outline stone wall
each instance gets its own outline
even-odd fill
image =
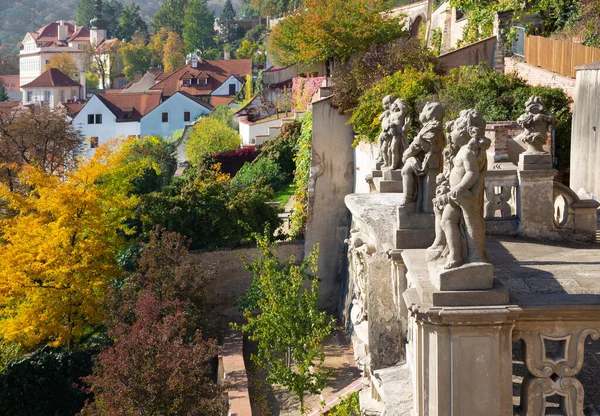
[[[250,286],[252,278],[250,274],[245,270],[243,258],[250,262],[257,258],[259,251],[254,247],[249,248],[225,249],[210,251],[192,251],[192,256],[204,265],[213,269],[214,277],[209,285],[207,301],[210,318],[220,319],[222,324],[226,325],[230,322],[240,320],[241,316],[237,308],[233,307],[233,303],[243,295]],[[282,261],[293,255],[299,260],[303,258],[304,246],[303,241],[280,242],[278,256]]]
[[[443,65],[446,70],[462,66],[473,65],[477,65],[484,62],[489,68],[494,68],[494,61],[496,46],[496,36],[490,37],[455,50],[441,55],[438,57],[438,61]]]
[[[573,78],[563,76],[544,69],[527,64],[521,58],[515,57],[507,57],[505,60],[505,73],[515,72],[522,78],[526,80],[528,84],[535,86],[543,86],[562,89],[572,100],[575,96],[575,89],[576,83]]]
[[[342,277],[346,274],[345,254],[346,246],[344,242],[349,233],[350,225],[350,214],[344,204],[344,197],[353,192],[354,180],[354,154],[351,145],[354,139],[352,127],[347,124],[349,116],[342,116],[330,105],[331,97],[312,103],[313,112],[312,151],[311,169],[309,184],[309,204],[306,235],[306,251],[312,250],[313,244],[320,244],[320,252],[318,268],[321,280],[320,289],[320,306],[333,314],[338,306]]]

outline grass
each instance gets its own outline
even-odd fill
[[[276,192],[275,193],[273,200],[275,202],[279,202],[282,207],[287,203],[294,194],[295,192],[295,186],[293,183],[287,185],[283,188]]]

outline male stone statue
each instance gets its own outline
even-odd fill
[[[382,164],[382,168],[397,169],[401,168],[401,155],[407,144],[405,131],[410,123],[410,119],[408,116],[408,107],[404,100],[388,95],[382,101],[384,112],[380,115],[379,119],[382,125],[382,131],[378,138],[379,150],[379,156],[376,161]]]
[[[476,110],[462,110],[458,119],[448,123],[447,127],[449,142],[445,154],[447,165],[445,171],[437,177],[438,186],[434,200],[435,225],[436,236],[434,244],[428,249],[427,260],[446,259],[443,269],[453,269],[465,263],[487,262],[485,248],[485,226],[483,216],[483,201],[484,183],[487,170],[487,162],[486,151],[492,142],[484,136],[486,123]]]
[[[416,201],[421,201],[427,196],[423,194],[423,186],[417,187],[417,179],[424,176],[428,173],[431,161],[436,158],[438,159],[434,166],[437,167],[441,166],[440,160],[444,142],[442,119],[444,115],[444,108],[439,102],[430,102],[425,105],[419,117],[422,127],[418,134],[407,149],[404,152],[402,159],[403,165],[402,169],[403,191],[403,195],[400,202],[400,206],[404,206],[409,202]]]
[[[518,124],[526,130],[516,137],[528,146],[525,154],[543,154],[547,153],[542,149],[547,139],[548,128],[554,121],[552,114],[543,114],[544,108],[542,98],[537,96],[531,96],[526,103],[526,113],[522,114],[517,120]]]

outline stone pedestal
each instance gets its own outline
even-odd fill
[[[404,250],[402,257],[406,265],[409,289],[403,294],[409,313],[407,360],[413,376],[413,414],[433,416],[468,415],[513,416],[512,392],[512,345],[511,332],[515,324],[511,319],[512,307],[508,305],[508,291],[495,280],[493,290],[439,291],[431,283],[424,250]]]
[[[518,213],[520,220],[520,235],[533,238],[551,238],[554,232],[554,227],[553,218],[554,214],[553,195],[553,187],[554,177],[557,171],[552,168],[550,154],[537,154],[529,155],[524,153],[520,155],[518,174],[520,186],[519,187],[519,208]]]
[[[379,169],[372,171],[372,176],[375,187],[378,193],[400,193],[403,191],[401,170],[397,170],[385,169],[381,170]]]

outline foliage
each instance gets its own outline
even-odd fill
[[[19,167],[25,165],[36,166],[48,173],[54,173],[74,168],[75,160],[81,150],[82,140],[81,134],[66,120],[63,114],[52,111],[46,107],[36,107],[30,111],[24,112],[0,112],[0,134],[2,138],[0,145],[0,182],[7,184],[10,190],[16,190],[19,186],[16,180],[16,172]]]
[[[184,414],[221,415],[226,411],[227,405],[222,395],[223,389],[210,380],[212,370],[211,361],[217,354],[216,340],[204,340],[197,325],[202,313],[197,305],[201,303],[205,293],[207,280],[203,267],[192,260],[188,251],[190,242],[176,233],[170,233],[163,230],[154,233],[148,246],[142,250],[139,271],[127,279],[121,288],[113,287],[112,309],[116,311],[115,318],[110,324],[109,334],[115,341],[115,345],[101,353],[93,375],[85,379],[95,396],[95,401],[84,408],[81,415],[146,414]]]
[[[258,159],[266,158],[275,161],[278,165],[284,178],[284,183],[290,183],[293,179],[296,166],[294,161],[302,128],[302,121],[294,120],[284,124],[281,131],[278,136],[273,139],[267,141],[262,145],[261,152]]]
[[[266,26],[263,24],[259,24],[254,27],[246,32],[245,37],[245,39],[250,41],[251,42],[260,42],[263,37],[266,34],[267,30]]]
[[[328,411],[328,416],[360,416],[360,411],[359,394],[360,393],[356,392],[351,393],[339,403]]]
[[[265,158],[261,158],[253,162],[247,162],[236,174],[232,181],[233,184],[240,187],[245,187],[261,179],[275,191],[277,191],[285,183],[285,178],[276,162],[270,159]]]
[[[102,2],[102,6],[100,16],[106,22],[107,34],[109,38],[110,38],[116,35],[121,13],[123,6],[119,0],[106,0]],[[75,7],[75,18],[77,26],[84,26],[90,29],[90,21],[96,16],[95,7],[96,0],[79,0]]]
[[[9,100],[9,96],[4,84],[6,83],[4,81],[1,77],[0,80],[0,102],[4,102]]]
[[[257,353],[250,356],[253,361],[268,372],[267,381],[280,384],[297,396],[302,410],[305,393],[318,394],[324,387],[329,373],[322,367],[325,357],[322,343],[333,330],[333,318],[318,310],[317,305],[319,298],[319,280],[317,276],[318,246],[302,261],[301,265],[296,265],[296,260],[292,255],[283,266],[276,254],[277,246],[269,241],[268,232],[258,240],[258,247],[262,252],[262,256],[245,266],[253,277],[252,284],[244,299],[240,303],[247,323],[241,326],[243,332],[249,334],[249,339],[257,342]]]
[[[242,18],[245,17],[257,16],[260,14],[258,8],[258,7],[253,4],[252,4],[250,0],[242,0],[240,6],[239,13]]]
[[[442,36],[443,36],[441,28],[436,28],[432,30],[431,37],[431,45],[432,49],[436,55],[440,55],[441,51],[442,41]]]
[[[55,54],[52,55],[45,66],[45,70],[52,68],[56,68],[72,79],[78,78],[79,70],[78,66],[73,59],[70,54],[66,52]]]
[[[238,128],[238,124],[234,115],[235,110],[231,109],[226,105],[220,105],[215,107],[215,109],[211,112],[210,117],[214,119],[218,120],[232,129],[237,130]]]
[[[294,10],[298,3],[298,1],[294,0],[250,0],[249,2],[258,10],[260,15],[269,16],[279,16],[290,11]]]
[[[221,13],[219,21],[219,24],[221,28],[221,38],[224,43],[228,43],[232,42],[236,40],[237,30],[236,13],[233,7],[231,0],[226,0],[225,4]]]
[[[417,105],[426,97],[436,93],[442,88],[443,78],[432,71],[421,71],[407,67],[405,70],[386,77],[374,85],[360,97],[358,106],[354,109],[350,121],[361,140],[375,141],[378,136],[380,127],[379,115],[384,111],[381,102],[384,96],[391,94],[396,97],[403,98],[409,106],[411,118],[411,132],[416,132],[419,128],[418,116],[420,109]]]
[[[203,157],[200,166],[204,169],[215,169],[217,164],[220,166],[220,171],[233,177],[242,167],[245,163],[254,161],[260,152],[254,147],[239,147],[229,151],[210,154]]]
[[[119,49],[123,64],[123,72],[128,80],[132,80],[136,71],[146,72],[150,66],[151,60],[151,55],[150,51],[141,38],[138,38],[137,41],[126,43]]]
[[[231,150],[240,146],[241,140],[238,132],[230,127],[227,123],[215,117],[203,117],[195,123],[191,130],[189,138],[186,143],[186,152],[189,160],[192,166],[198,166],[204,155]]]
[[[169,31],[165,28],[159,28],[161,29],[153,33],[147,46],[149,48],[151,56],[151,64],[154,66],[163,65],[164,55],[164,48],[168,35]]]
[[[185,50],[184,43],[180,36],[175,32],[168,32],[168,34],[163,49],[163,67],[165,72],[172,72],[182,67],[185,63]]]
[[[132,38],[135,33],[142,33],[143,35],[147,35],[147,26],[140,14],[140,7],[134,3],[131,3],[123,8],[121,12],[118,25],[116,31],[116,37],[127,42],[131,41]]]
[[[389,42],[402,36],[403,30],[400,18],[387,13],[388,7],[387,1],[377,0],[304,0],[303,7],[288,15],[273,28],[269,40],[269,53],[274,63],[281,66],[298,63],[307,64],[334,59],[344,61],[358,51],[366,50],[373,44]]]
[[[204,51],[215,45],[214,17],[208,6],[207,0],[188,0],[185,10],[184,18],[183,37],[186,53],[192,53],[197,50]]]
[[[294,174],[294,184],[296,188],[294,196],[295,200],[294,209],[290,218],[290,239],[302,237],[304,234],[308,218],[308,184],[310,176],[310,171],[312,151],[312,113],[307,111],[302,120],[302,126],[300,135],[298,139],[298,149],[294,158],[294,162],[296,166]]]
[[[86,72],[86,87],[88,91],[94,89],[98,89],[99,83],[99,77],[97,73],[95,72]]]
[[[241,43],[239,48],[235,51],[236,58],[241,59],[252,59],[256,53],[259,49],[259,45],[244,38]]]
[[[170,32],[174,32],[181,36],[183,34],[185,11],[189,0],[164,0],[159,10],[153,16],[150,24],[153,33],[157,33],[163,28]]]
[[[80,383],[80,378],[91,374],[94,356],[99,353],[100,349],[98,345],[92,345],[84,349],[76,350],[69,350],[64,348],[54,349],[40,349],[31,354],[10,362],[0,373],[0,406],[4,414],[17,415],[73,415],[80,411],[85,401],[91,397],[76,386]]]
[[[84,50],[86,65],[88,71],[94,71],[99,74],[102,88],[107,88],[114,78],[116,76],[122,71],[122,62],[120,50],[123,43],[117,40],[114,41],[102,43],[98,48],[93,45],[86,45]]]
[[[151,193],[143,197],[139,210],[146,219],[145,223],[151,228],[156,224],[161,224],[169,230],[181,233],[192,239],[192,249],[205,248],[233,247],[250,242],[253,234],[262,230],[266,222],[272,229],[276,229],[280,222],[277,216],[277,210],[265,203],[272,199],[272,190],[261,181],[242,189],[230,183],[229,176],[213,170],[202,170],[196,171],[189,169],[184,178],[174,183],[169,191]]]
[[[7,200],[15,215],[0,222],[4,245],[0,255],[0,314],[3,318],[3,324],[0,328],[0,337],[7,342],[15,341],[30,349],[42,343],[54,346],[68,345],[84,336],[89,329],[100,325],[104,317],[102,303],[104,292],[109,281],[119,276],[120,272],[115,260],[115,253],[123,243],[123,235],[129,232],[123,222],[138,199],[129,195],[127,187],[112,187],[101,184],[104,175],[111,171],[122,155],[111,151],[110,143],[97,149],[93,157],[75,171],[67,173],[62,177],[49,174],[38,168],[26,166],[21,169],[18,180],[29,188],[26,194],[11,192],[7,186],[0,187],[0,198]]]
[[[319,90],[325,78],[321,77],[309,78],[297,77],[293,79],[292,92],[291,96],[294,108],[297,110],[302,111],[306,110],[313,97]]]
[[[597,1],[589,0],[581,0],[575,4],[577,4],[577,10],[569,20],[565,26],[572,26],[576,32],[582,34],[585,38],[583,44],[587,46],[596,47],[600,47],[600,5]],[[569,0],[565,0],[568,4]]]
[[[335,87],[333,91],[333,105],[342,113],[351,112],[358,104],[359,98],[376,83],[385,77],[407,68],[412,67],[422,72],[433,66],[435,72],[441,72],[436,59],[433,54],[423,43],[420,39],[404,37],[393,42],[382,44],[371,45],[368,50],[356,53],[345,62],[336,62],[333,69],[333,78]]]

